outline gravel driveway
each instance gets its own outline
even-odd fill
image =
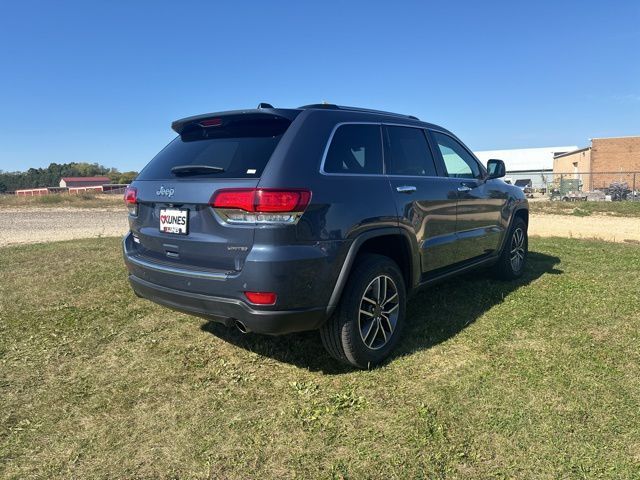
[[[550,214],[536,215],[531,214],[529,225],[529,234],[544,237],[591,238],[614,242],[640,242],[640,217],[618,217],[606,215],[593,215],[582,217],[566,215],[554,215]]]
[[[122,208],[93,208],[89,209],[77,208],[14,208],[0,210],[0,247],[6,245],[66,240],[78,238],[86,238],[124,235],[128,229],[126,210]],[[531,215],[530,221],[529,234],[546,237],[555,236],[574,238],[596,238],[609,241],[623,242],[627,241],[640,242],[640,218],[632,217],[615,217],[602,215],[581,217],[558,215]]]
[[[128,229],[127,212],[122,208],[113,208],[109,209],[95,208],[86,209],[78,208],[10,208],[0,210],[0,247],[15,244],[36,243],[52,241],[69,240],[77,238],[86,238],[124,235]]]

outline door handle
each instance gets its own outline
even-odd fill
[[[467,192],[471,191],[471,187],[464,185],[462,185],[457,188],[458,192]]]
[[[414,186],[410,186],[404,185],[406,186],[400,186],[396,187],[397,192],[401,193],[405,193],[409,194],[414,192],[416,191],[416,187]]]

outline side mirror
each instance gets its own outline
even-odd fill
[[[505,165],[503,161],[498,159],[491,159],[487,161],[488,179],[500,178],[506,176],[506,169]]]

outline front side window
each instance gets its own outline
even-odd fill
[[[482,177],[482,172],[478,163],[461,144],[449,136],[438,132],[432,132],[432,133],[444,160],[447,176],[457,178],[477,179]]]
[[[418,128],[391,126],[386,127],[388,135],[388,147],[385,159],[388,174],[393,175],[424,176],[436,176],[435,164],[424,131]]]
[[[380,128],[377,124],[346,124],[338,127],[333,136],[324,164],[324,172],[329,173],[358,174],[382,174],[382,154]]]

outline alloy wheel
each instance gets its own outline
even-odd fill
[[[525,255],[525,236],[524,231],[520,228],[516,228],[513,233],[511,242],[510,257],[511,267],[514,272],[519,272],[523,266]]]
[[[393,335],[398,320],[399,310],[399,299],[397,287],[393,279],[386,275],[380,275],[373,279],[366,288],[360,302],[359,311],[359,328],[361,338],[366,347],[372,350],[377,350],[385,346]]]

